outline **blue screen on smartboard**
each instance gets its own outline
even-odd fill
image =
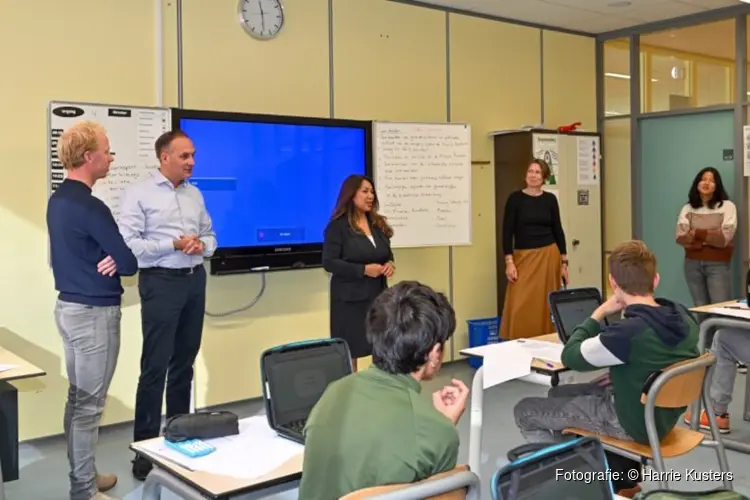
[[[361,127],[350,127],[182,118],[178,126],[192,139],[196,149],[195,166],[191,181],[202,193],[216,233],[219,248],[237,248],[321,243],[342,183],[348,175],[366,173],[366,130]]]

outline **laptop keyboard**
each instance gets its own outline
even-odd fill
[[[286,428],[297,433],[302,434],[304,430],[304,428],[306,424],[306,419],[300,419],[289,423],[285,425]]]

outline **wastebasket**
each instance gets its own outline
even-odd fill
[[[497,317],[467,320],[469,347],[477,347],[500,342],[499,331],[501,317]],[[477,369],[482,366],[482,358],[469,357],[469,365],[473,368]]]

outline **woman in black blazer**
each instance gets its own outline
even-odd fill
[[[325,230],[322,259],[325,270],[332,274],[330,285],[330,334],[332,338],[340,338],[346,341],[350,349],[355,372],[357,368],[357,359],[371,355],[371,347],[365,335],[365,319],[369,306],[382,290],[387,288],[387,279],[392,276],[395,269],[390,243],[393,233],[384,216],[378,214],[378,199],[372,182],[364,176],[351,175],[342,184],[337,203],[329,223]]]

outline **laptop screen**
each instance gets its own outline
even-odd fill
[[[589,318],[599,305],[599,301],[593,297],[582,297],[571,300],[562,300],[556,303],[558,320],[561,324],[557,325],[558,330],[562,331],[566,337],[572,335],[574,328]]]
[[[272,363],[268,364],[267,378],[277,424],[282,425],[309,417],[310,412],[322,395],[329,383],[341,378],[350,372],[345,358],[336,350],[329,350],[321,349],[316,352],[309,350],[295,351],[274,355]]]

